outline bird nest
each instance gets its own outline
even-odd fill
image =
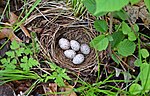
[[[83,63],[79,64],[73,64],[71,59],[68,59],[64,54],[64,50],[62,50],[59,46],[58,42],[60,38],[65,38],[69,40],[69,41],[71,40],[75,40],[79,42],[81,44],[85,43],[89,45],[89,41],[90,42],[92,38],[94,38],[96,34],[93,32],[92,32],[88,29],[84,27],[63,27],[61,28],[53,34],[52,38],[51,47],[51,52],[50,52],[53,62],[55,62],[60,66],[64,68],[66,68],[77,72],[80,71],[80,72],[85,70],[86,68],[86,70],[92,67],[96,64],[97,64],[96,54],[95,50],[91,48],[90,51],[91,52],[87,55],[85,55],[85,59]],[[78,53],[80,53],[79,51]]]

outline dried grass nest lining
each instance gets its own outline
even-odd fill
[[[59,47],[58,42],[60,38],[65,38],[69,40],[69,41],[72,40],[77,40],[80,44],[84,43],[89,44],[89,43],[94,36],[95,38],[95,34],[91,32],[88,29],[81,27],[74,28],[76,27],[69,28],[65,27],[66,28],[62,27],[64,28],[60,28],[60,30],[59,30],[55,33],[54,33],[51,46],[51,51],[50,53],[54,62],[55,62],[60,66],[64,68],[65,68],[76,71],[81,71],[91,67],[95,65],[96,63],[97,65],[96,55],[95,50],[91,48],[90,54],[86,55],[85,54],[85,59],[83,63],[78,65],[73,64],[71,60],[65,57],[64,52],[64,50],[63,50]],[[80,53],[79,51],[78,53]]]

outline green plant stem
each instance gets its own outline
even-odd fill
[[[7,0],[7,3],[1,16],[0,21],[2,20],[6,10],[9,4],[10,0]]]
[[[146,85],[149,79],[148,79],[150,75],[150,66],[148,68],[148,72],[149,74],[147,74],[146,79],[146,81],[142,91],[144,91],[143,93],[145,93],[145,88],[147,85]]]
[[[36,0],[36,2],[34,3],[29,11],[21,21],[17,23],[17,26],[13,29],[15,30],[21,25],[30,14],[41,1],[42,0]]]
[[[113,34],[112,33],[113,21],[113,16],[111,12],[110,15],[110,20],[109,31],[109,35]],[[111,48],[111,44],[110,42],[108,46],[108,51],[111,58],[112,52]]]
[[[0,48],[0,50],[7,44],[10,39],[8,38],[6,42],[4,42],[4,43]]]
[[[96,56],[98,63],[98,76],[96,81],[97,83],[100,78],[100,62],[97,50],[95,48],[96,53],[95,51],[96,55]]]
[[[37,79],[28,90],[27,89],[24,95],[27,96],[29,96],[31,92],[32,92],[36,85],[40,83],[42,81],[39,79]]]
[[[149,39],[150,39],[150,37],[144,34],[140,33],[139,34],[141,35]]]
[[[141,41],[139,37],[139,33],[138,36],[138,55],[140,62],[141,63],[142,63],[142,59],[140,49],[141,51],[141,45],[140,41]]]

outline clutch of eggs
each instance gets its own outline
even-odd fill
[[[90,48],[87,44],[83,44],[79,45],[81,44],[77,41],[76,40],[72,40],[69,42],[70,41],[64,38],[61,38],[59,41],[59,45],[61,49],[65,50],[64,53],[64,55],[68,58],[73,60],[71,61],[75,64],[79,64],[83,63],[84,59],[85,59],[84,55],[88,55],[90,52]],[[82,54],[77,54],[76,56],[76,51],[81,51]],[[70,48],[71,46],[71,50]]]

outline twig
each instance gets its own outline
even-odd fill
[[[135,70],[125,62],[116,54],[115,55],[115,51],[114,54],[122,63],[123,64],[134,72],[135,72]]]

